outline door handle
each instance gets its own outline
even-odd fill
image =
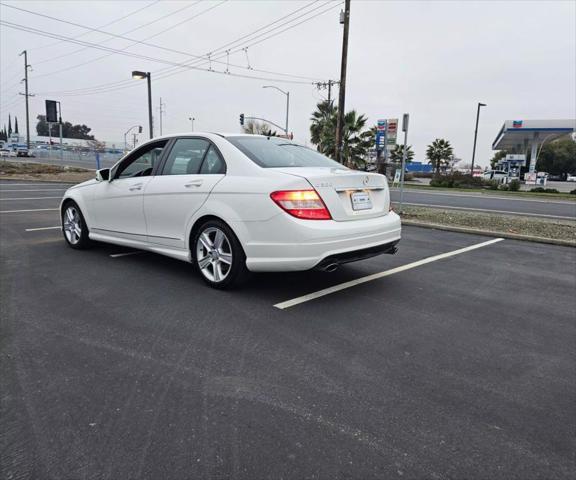
[[[187,188],[194,187],[198,187],[202,185],[203,181],[204,180],[197,180],[191,181],[183,186],[185,186]]]
[[[130,191],[142,190],[142,184],[140,183],[141,184],[136,184],[130,187],[129,188]]]

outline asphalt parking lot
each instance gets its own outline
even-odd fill
[[[188,263],[104,244],[83,252],[67,248],[58,229],[58,204],[65,185],[2,181],[0,188],[1,333],[0,436],[2,478],[75,479],[390,479],[575,479],[576,473],[576,249],[405,226],[399,253],[351,264],[331,274],[318,272],[256,275],[244,289],[224,292],[207,288]]]

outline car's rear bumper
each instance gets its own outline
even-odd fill
[[[232,225],[245,249],[247,268],[252,271],[299,271],[311,269],[323,264],[328,259],[336,260],[336,263],[344,263],[358,260],[383,253],[391,253],[401,236],[401,225],[399,216],[393,212],[377,218],[341,222],[331,221],[300,220],[283,213],[265,222],[254,222]]]

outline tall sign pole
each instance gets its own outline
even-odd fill
[[[58,110],[59,118],[58,116],[59,125],[60,145],[60,155],[62,162],[63,160],[63,129],[61,111],[61,102],[58,101]]]
[[[339,88],[339,100],[337,116],[337,121],[335,149],[335,160],[342,164],[342,150],[344,121],[345,101],[346,77],[348,46],[349,28],[350,10],[350,0],[345,0],[345,4],[344,17],[341,22],[344,24],[343,36],[340,83]]]
[[[404,139],[402,159],[401,167],[400,190],[400,198],[399,213],[403,213],[403,204],[404,182],[405,171],[407,152],[407,141],[409,118],[409,114],[405,113],[403,117],[402,129],[404,133]]]

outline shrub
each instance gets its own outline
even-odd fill
[[[568,193],[571,193],[569,194],[576,195],[576,189],[574,189]]]
[[[530,192],[543,193],[545,192],[545,189],[542,187],[535,187],[530,189]]]
[[[551,188],[547,188],[543,190],[545,191],[543,192],[548,193],[560,193],[557,189]]]
[[[483,180],[478,177],[472,177],[469,175],[457,172],[445,175],[435,175],[429,184],[434,187],[453,188],[481,188],[484,184]]]
[[[489,188],[487,189],[494,190],[498,190],[500,183],[499,181],[495,180],[488,180],[484,182],[484,185]]]
[[[513,179],[508,185],[510,191],[519,191],[520,189],[521,184],[519,180],[517,179]]]
[[[501,184],[498,186],[498,190],[504,191],[508,191],[510,190],[509,185],[505,184]]]

